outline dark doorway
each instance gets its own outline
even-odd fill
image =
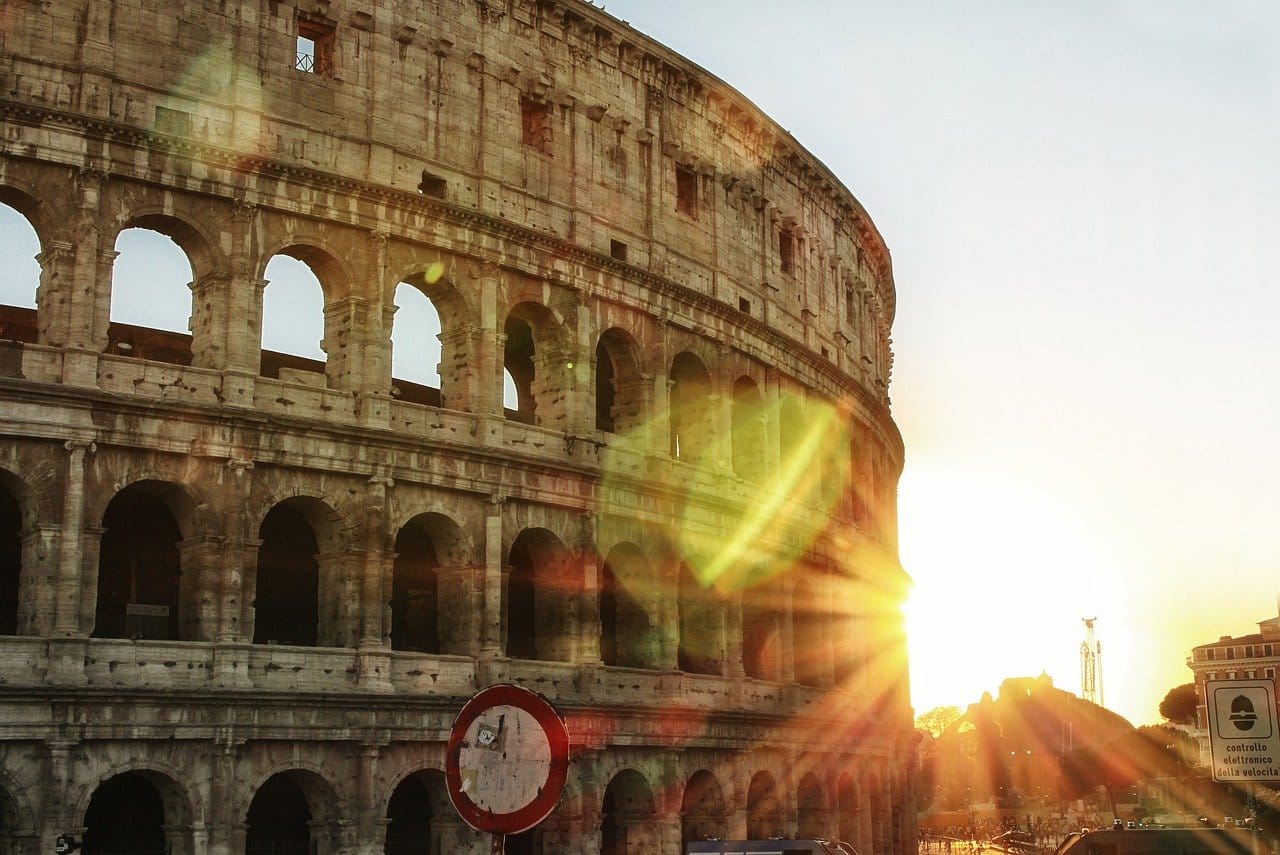
[[[14,497],[0,487],[0,635],[13,635],[17,633],[17,627],[22,555],[22,520],[20,508]]]
[[[310,855],[311,845],[309,824],[312,818],[305,794],[287,772],[271,776],[255,794],[248,811],[245,847],[246,855]]]
[[[97,601],[94,636],[106,638],[178,639],[178,603],[181,531],[167,505],[144,487],[134,486],[124,489],[112,499],[103,517],[104,530],[100,547]]]
[[[164,830],[166,818],[161,797],[143,772],[127,772],[110,778],[99,786],[91,798],[85,817],[85,830],[82,851],[85,855],[167,855],[168,850]]]
[[[388,822],[384,851],[386,855],[443,855],[443,842],[440,837],[442,829],[436,827],[437,822],[453,814],[448,804],[443,773],[438,771],[420,771],[405,778],[396,788],[389,801],[387,814]]]
[[[273,507],[260,527],[253,643],[313,646],[317,643],[318,615],[318,585],[319,571],[316,557],[319,551],[314,530],[305,516],[294,506],[284,503]]]
[[[437,574],[439,562],[434,545],[424,526],[412,522],[401,529],[396,538],[391,601],[392,618],[391,643],[393,649],[430,653],[441,653],[439,630],[439,588]]]

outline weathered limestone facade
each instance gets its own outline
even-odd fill
[[[0,201],[24,214],[41,242],[37,309],[7,309],[0,336],[0,852],[49,852],[58,833],[87,834],[86,851],[249,852],[487,852],[488,843],[458,824],[441,791],[444,739],[455,712],[480,687],[508,680],[542,691],[565,714],[575,746],[568,794],[542,830],[509,842],[510,853],[679,852],[682,837],[803,834],[848,837],[864,855],[913,852],[912,731],[900,610],[906,580],[896,560],[895,493],[903,449],[887,405],[894,292],[887,250],[864,210],[832,174],[741,95],[674,53],[579,0],[203,0],[6,0],[0,10]],[[168,234],[192,265],[190,337],[122,328],[110,320],[116,236],[135,226]],[[261,349],[266,264],[280,253],[304,261],[324,287],[324,364],[283,361]],[[417,286],[440,313],[440,391],[393,382],[390,338],[399,283]],[[503,412],[503,369],[515,379],[521,403]]]

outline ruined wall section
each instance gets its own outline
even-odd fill
[[[887,250],[857,201],[822,165],[743,97],[716,78],[586,3],[460,0],[423,4],[314,0],[166,6],[131,0],[93,3],[64,0],[14,10],[6,32],[5,90],[15,97],[127,125],[149,134],[216,147],[248,164],[269,163],[417,194],[425,173],[447,182],[436,189],[448,202],[533,228],[603,256],[624,243],[627,262],[766,322],[885,394],[890,366],[888,336],[895,303]],[[308,22],[332,32],[332,55],[321,72],[307,73],[294,68],[298,22]],[[522,140],[521,103],[546,110],[539,145]],[[691,174],[697,197],[691,211],[679,211],[677,171]],[[796,242],[791,270],[784,270],[778,245],[784,234]],[[60,45],[54,52],[22,50],[36,42]]]

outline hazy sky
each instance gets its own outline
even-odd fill
[[[605,9],[684,54],[744,92],[835,171],[868,209],[893,252],[898,299],[892,409],[905,438],[908,462],[901,488],[902,557],[916,582],[911,608],[913,701],[918,709],[972,702],[1006,676],[1049,672],[1059,687],[1078,690],[1081,617],[1098,616],[1106,704],[1137,723],[1154,721],[1165,690],[1192,677],[1184,659],[1194,644],[1256,631],[1256,621],[1275,614],[1280,575],[1280,350],[1274,330],[1280,307],[1280,13],[1269,3],[854,2],[705,0],[689,3],[608,0]]]
[[[1081,617],[1098,616],[1106,704],[1137,723],[1152,722],[1164,691],[1191,678],[1183,660],[1194,644],[1256,630],[1256,620],[1275,614],[1280,575],[1279,349],[1272,331],[1280,310],[1280,15],[1269,3],[913,2],[876,3],[611,0],[605,9],[693,59],[752,98],[838,174],[869,210],[892,249],[898,294],[892,410],[905,438],[908,462],[901,489],[902,557],[916,584],[910,609],[913,699],[919,712],[942,703],[967,704],[1008,676],[1048,672],[1063,689],[1078,690]],[[0,221],[0,301],[29,303],[36,271],[30,237]],[[268,271],[267,313],[306,314],[283,286],[288,259]],[[267,335],[267,347],[317,355],[318,326],[291,340]],[[151,280],[184,283],[191,274],[179,252],[162,275],[151,259]],[[424,365],[412,370],[408,342],[396,348],[397,376],[431,382]],[[123,282],[136,253],[123,253],[115,277]],[[182,329],[182,308],[175,320],[125,319]],[[396,317],[415,318],[430,309],[408,304]]]

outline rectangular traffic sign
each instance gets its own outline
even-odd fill
[[[1213,680],[1205,682],[1205,698],[1208,716],[1208,728],[1214,780],[1222,781],[1261,781],[1280,780],[1280,726],[1278,722],[1275,688],[1273,680]]]

